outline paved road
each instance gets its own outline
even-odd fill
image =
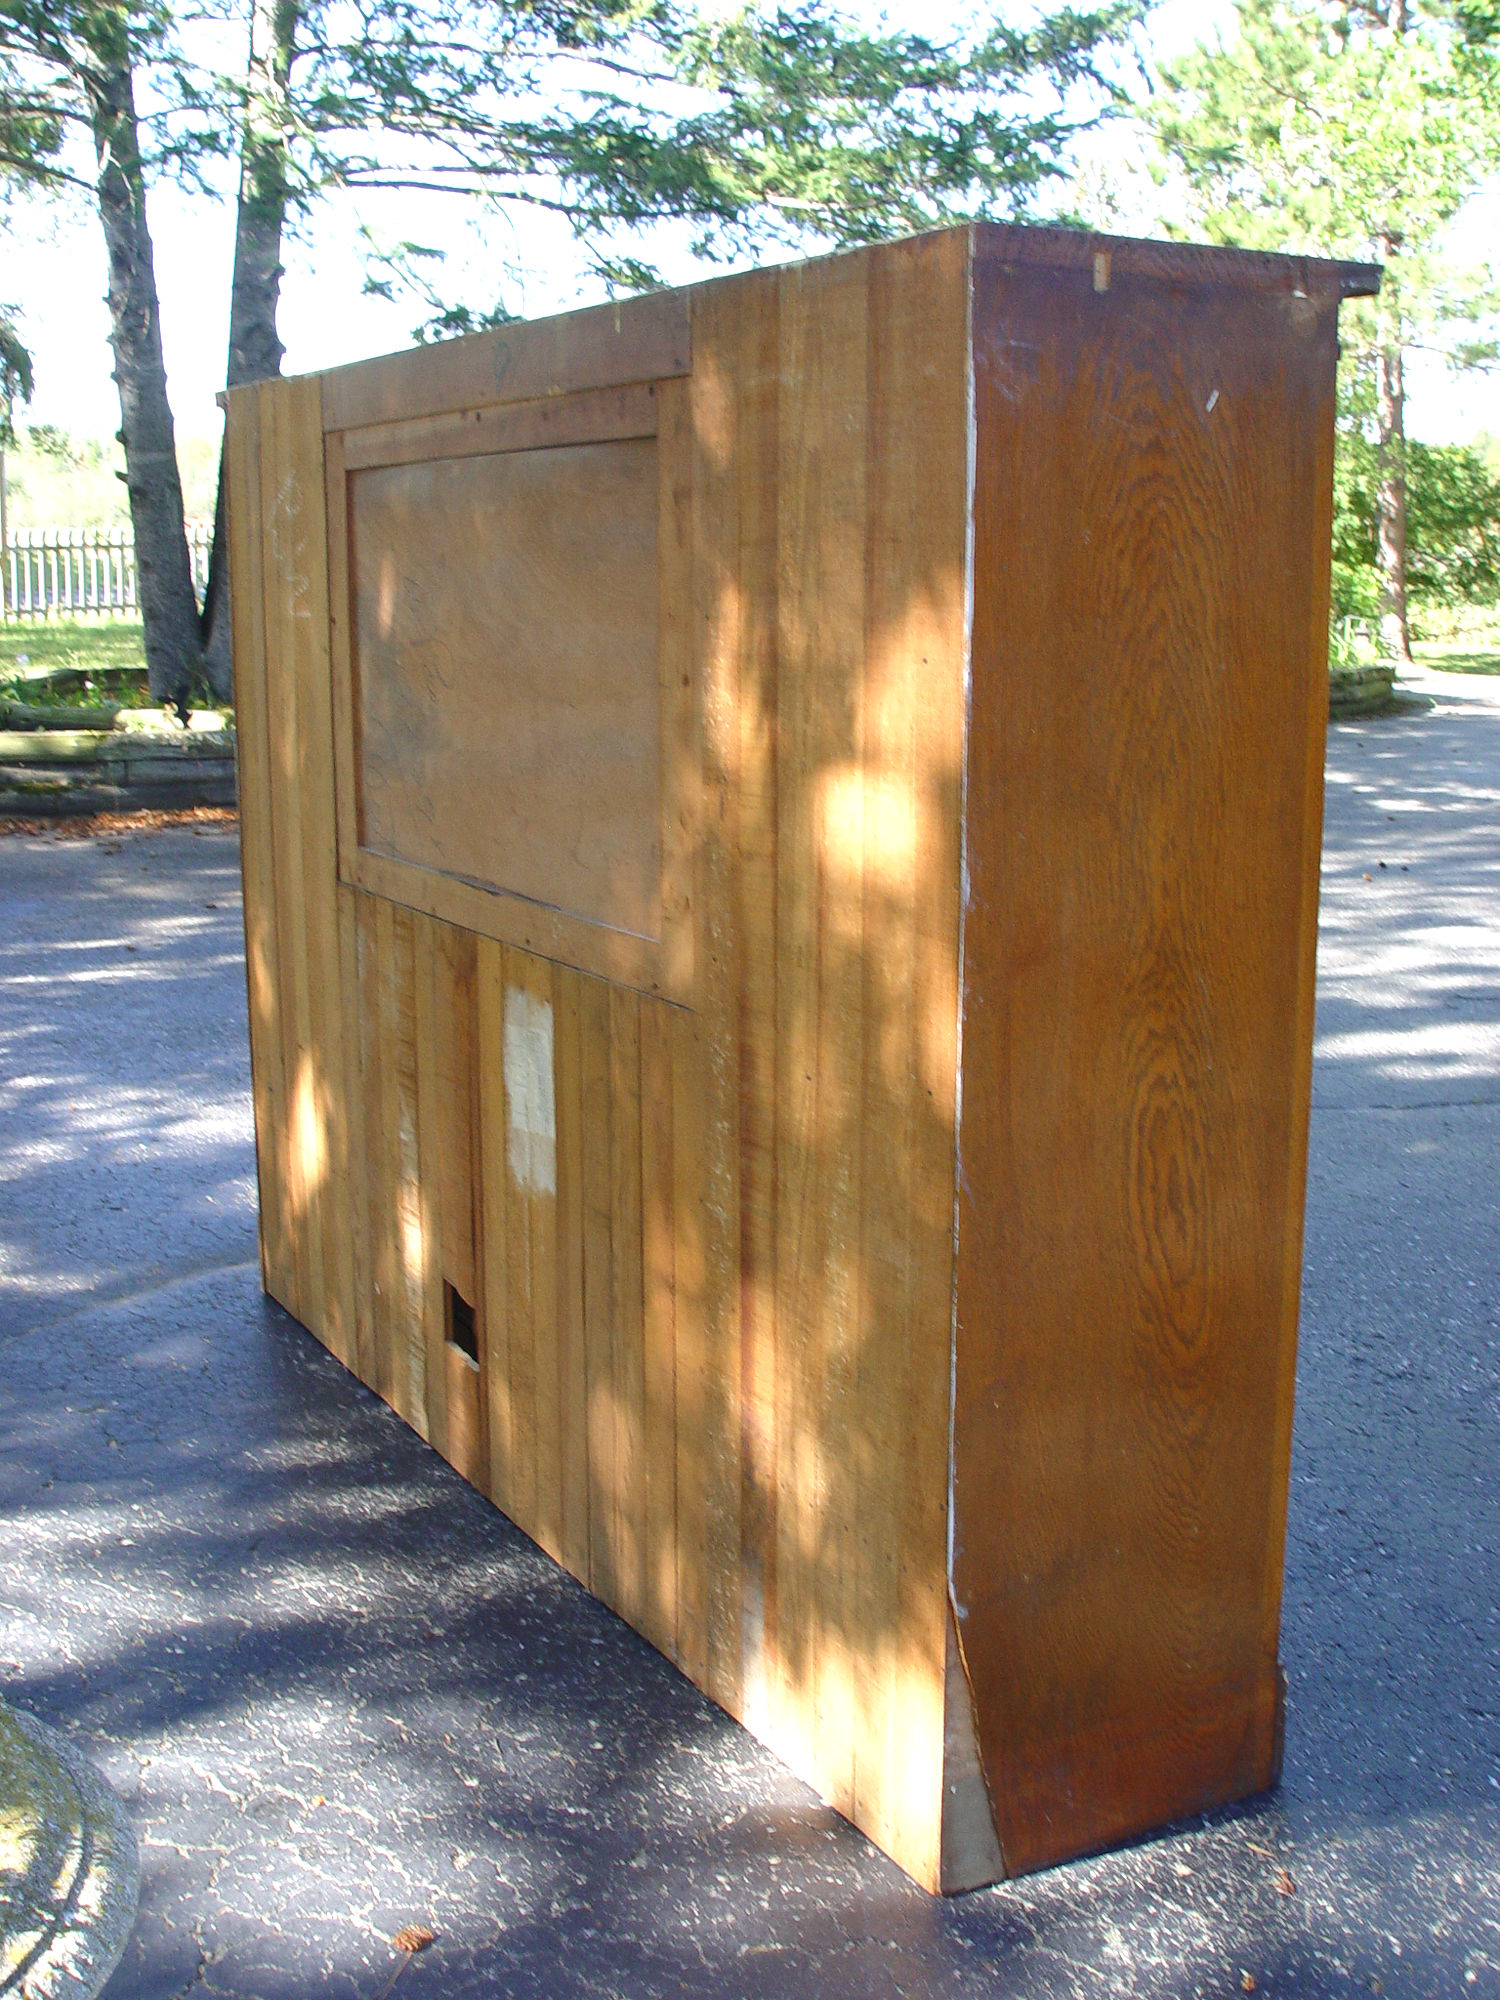
[[[1304,1318],[1284,1637],[1290,1696],[1285,1783],[1277,1797],[1108,1856],[947,1904],[929,1901],[629,1632],[558,1572],[257,1291],[235,845],[227,835],[179,832],[110,843],[0,840],[0,1692],[74,1735],[127,1797],[143,1849],[142,1913],[111,2000],[375,1998],[399,1970],[401,1996],[724,1996],[724,2000],[885,2000],[885,1996],[1236,1994],[1500,1996],[1500,1276],[1495,1203],[1500,1133],[1500,688],[1433,676],[1434,710],[1332,732]],[[410,1920],[438,1933],[420,1958],[397,1959],[387,1939]]]

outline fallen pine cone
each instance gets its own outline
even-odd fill
[[[394,1948],[407,1953],[416,1953],[424,1949],[434,1941],[434,1932],[418,1923],[405,1926],[391,1939]]]

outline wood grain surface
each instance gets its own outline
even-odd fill
[[[656,446],[644,438],[370,468],[351,477],[357,768],[362,848],[640,936],[660,936],[661,812]]]
[[[1279,1752],[1278,1638],[1311,1047],[1336,302],[1372,281],[1364,268],[989,226],[955,230],[230,396],[229,466],[252,1056],[265,1285],[494,1502],[931,1889],[1038,1867],[1270,1782]]]
[[[391,421],[402,421],[627,384],[656,383],[689,373],[691,365],[691,327],[688,294],[679,291],[623,300],[542,321],[522,322],[328,371],[323,377],[323,426],[342,432]]]
[[[966,926],[953,1581],[987,1775],[1008,1870],[1032,1868],[1271,1783],[1277,1745],[1279,1566],[1295,1344],[1318,849],[1336,296],[1200,280],[1194,267],[1139,276],[1019,266],[1001,238],[981,237],[975,284],[977,470],[973,704],[967,813],[971,904]]]
[[[691,445],[683,386],[668,380],[328,433],[325,444],[340,879],[445,921],[648,992],[691,1003],[695,976],[694,872],[699,776],[695,689],[689,650]]]

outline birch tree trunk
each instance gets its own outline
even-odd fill
[[[298,24],[304,10],[299,0],[253,0],[231,298],[226,384],[230,387],[279,375],[284,349],[277,332],[282,243],[288,200],[288,86]],[[222,453],[210,569],[203,618],[204,652],[210,683],[219,699],[232,699],[233,682],[223,463]]]
[[[1377,497],[1377,569],[1381,590],[1381,635],[1385,650],[1404,664],[1411,665],[1406,583],[1407,541],[1406,443],[1404,416],[1404,364],[1399,301],[1392,309],[1382,302],[1376,363],[1376,404],[1379,483]],[[1405,36],[1409,26],[1407,0],[1389,0],[1386,21],[1393,36]],[[1387,269],[1401,248],[1401,236],[1388,228],[1377,236],[1377,254]]]
[[[108,254],[108,302],[125,463],[150,690],[154,698],[186,710],[191,687],[202,671],[198,610],[193,587],[172,415],[168,401],[152,240],[148,224],[129,46],[122,26],[115,46],[97,47],[85,84],[96,153],[98,206]]]

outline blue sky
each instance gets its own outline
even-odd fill
[[[350,205],[326,205],[317,212],[316,237],[289,245],[281,317],[287,372],[299,372],[407,345],[420,311],[409,300],[393,304],[362,296],[359,223],[449,246],[468,282],[446,286],[481,304],[500,291],[466,231],[413,201],[389,197],[357,214]],[[83,436],[107,437],[118,425],[118,408],[109,374],[102,243],[96,219],[69,221],[32,212],[32,232],[18,231],[0,245],[0,298],[20,304],[37,365],[37,390],[28,421],[55,423]],[[151,205],[171,394],[181,437],[208,436],[217,431],[214,391],[223,380],[233,223],[232,208],[160,188]],[[1500,383],[1478,377],[1456,384],[1441,365],[1416,358],[1410,372],[1412,430],[1435,441],[1465,440],[1481,429],[1500,432]],[[489,253],[514,256],[531,271],[523,291],[506,291],[511,308],[532,315],[559,310],[598,293],[581,287],[567,234],[543,223],[522,221],[510,243],[493,237]],[[1166,0],[1155,16],[1152,39],[1156,53],[1171,54],[1233,17],[1229,0]],[[1462,228],[1469,255],[1500,257],[1499,190],[1474,204]],[[894,23],[935,31],[948,11],[941,0],[890,0],[881,11]]]

